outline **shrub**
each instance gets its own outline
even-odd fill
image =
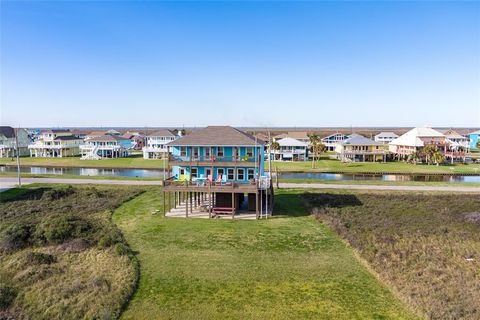
[[[23,225],[11,225],[3,232],[0,243],[2,248],[8,250],[13,250],[25,247],[30,242],[31,232],[31,227],[27,225]]]
[[[51,264],[57,261],[54,255],[38,252],[30,252],[25,256],[27,263],[36,265],[45,264]]]
[[[121,256],[124,255],[128,255],[130,253],[130,249],[125,244],[121,243],[116,243],[114,249],[116,253],[117,254]]]
[[[102,235],[98,241],[98,247],[101,248],[106,248],[112,246],[117,243],[122,242],[123,240],[122,236],[119,230],[114,228],[107,228],[109,229],[105,229],[102,233]]]
[[[71,215],[64,216],[59,216],[51,218],[48,218],[43,221],[37,226],[35,235],[39,241],[43,242],[52,243],[61,243],[69,239],[84,235],[84,234],[88,232],[91,228],[90,224],[86,221]]]
[[[4,310],[8,308],[12,303],[16,296],[16,291],[11,287],[2,283],[0,283],[0,310]]]
[[[75,193],[76,189],[69,185],[67,188],[63,189],[57,189],[49,190],[43,193],[42,198],[42,200],[57,200],[66,197]]]

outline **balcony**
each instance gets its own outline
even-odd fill
[[[204,167],[213,166],[233,166],[250,167],[254,167],[259,165],[259,157],[256,162],[254,157],[250,157],[246,156],[242,157],[229,156],[231,157],[207,156],[177,156],[169,155],[169,164],[172,166],[206,166]]]

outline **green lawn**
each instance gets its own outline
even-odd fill
[[[63,167],[78,167],[101,168],[128,168],[151,169],[163,169],[164,164],[164,160],[147,159],[143,159],[142,155],[134,155],[132,156],[123,158],[96,160],[82,160],[78,157],[50,158],[43,158],[21,157],[20,160],[20,164],[26,166],[40,166]],[[16,159],[6,158],[0,158],[0,164],[12,165],[16,165]]]
[[[322,158],[322,160],[316,162],[315,170],[312,167],[312,161],[282,162],[272,162],[272,172],[276,169],[279,171],[291,171],[314,172],[380,172],[403,173],[440,173],[463,174],[480,174],[480,164],[457,164],[451,165],[447,164],[439,166],[435,165],[417,164],[417,165],[401,162],[393,162],[379,163],[367,162],[343,163],[337,160]]]
[[[317,161],[315,169],[313,169],[311,161],[285,162],[272,162],[272,170],[285,171],[318,172],[347,172],[351,173],[360,172],[380,172],[403,173],[439,173],[462,174],[480,174],[480,164],[457,164],[451,165],[447,164],[442,166],[419,164],[415,165],[401,162],[373,163],[369,162],[343,163],[337,160],[329,159],[324,156],[321,160]],[[151,169],[163,169],[164,165],[164,160],[159,160],[143,159],[141,155],[137,155],[124,158],[97,160],[82,160],[78,157],[56,158],[36,158],[24,157],[20,158],[20,164],[26,166],[81,167],[104,168],[128,168]],[[15,165],[16,161],[9,158],[0,158],[0,164]],[[268,168],[267,162],[265,167]]]
[[[147,192],[118,208],[112,218],[123,232],[128,243],[137,254],[140,264],[140,279],[138,288],[122,319],[308,319],[410,319],[416,317],[357,259],[351,250],[328,228],[308,215],[302,204],[299,193],[292,191],[279,191],[276,195],[276,218],[259,221],[244,221],[165,218],[159,214],[151,214],[156,209],[162,209],[162,194],[160,188],[150,188]]]

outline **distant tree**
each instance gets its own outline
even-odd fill
[[[427,163],[430,164],[432,163],[432,158],[433,154],[434,154],[439,151],[437,146],[432,145],[428,145],[423,148],[423,152],[425,155]]]
[[[445,157],[444,154],[437,150],[437,151],[432,154],[431,157],[431,161],[437,165],[437,166],[445,161]]]
[[[316,134],[313,133],[308,135],[309,139],[310,149],[312,153],[313,157],[312,162],[312,168],[315,168],[315,163],[317,156],[318,151],[319,153],[319,148],[320,140],[319,136]]]
[[[280,146],[278,142],[274,141],[273,140],[270,144],[270,150],[272,151],[276,151],[280,150]],[[273,156],[276,157],[276,155]]]
[[[422,153],[417,151],[415,152],[414,152],[409,155],[408,154],[407,162],[412,163],[413,163],[415,166],[420,159],[421,159],[422,155]]]

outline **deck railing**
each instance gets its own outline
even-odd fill
[[[219,162],[246,163],[255,163],[255,157],[251,156],[194,156],[183,156],[169,155],[169,161],[174,162],[183,162],[187,163],[192,162],[207,162],[214,163]]]

